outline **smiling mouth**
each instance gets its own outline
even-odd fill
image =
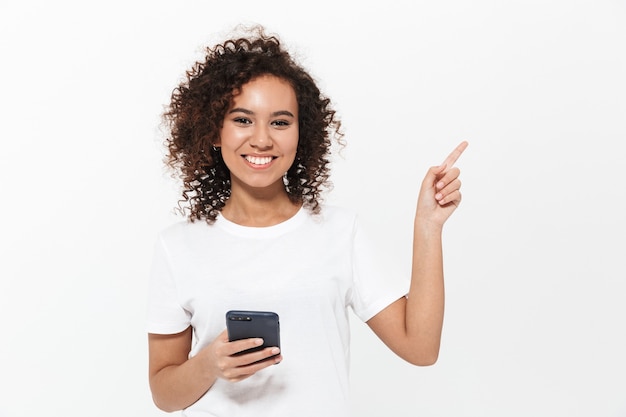
[[[257,156],[245,155],[244,157],[246,161],[254,165],[260,166],[269,164],[274,158],[275,157],[269,156],[265,156],[261,157]]]

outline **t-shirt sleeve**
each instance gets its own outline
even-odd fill
[[[171,260],[168,253],[164,242],[162,236],[159,236],[155,245],[153,258],[148,287],[148,295],[146,329],[148,333],[163,334],[175,334],[184,330],[190,325],[191,315],[180,305],[177,288],[176,281],[172,268]]]
[[[365,322],[400,298],[408,294],[410,280],[399,276],[395,267],[385,267],[380,255],[374,249],[371,239],[359,222],[355,219],[353,242],[353,278],[352,309],[361,320]]]

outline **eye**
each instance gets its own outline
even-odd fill
[[[237,117],[232,120],[237,124],[246,125],[253,123],[252,122],[250,119],[243,117]]]
[[[287,127],[291,125],[291,124],[289,121],[285,120],[276,120],[271,122],[271,125],[277,127]]]

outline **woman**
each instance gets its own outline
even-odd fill
[[[348,380],[349,348],[348,308],[365,321],[389,348],[412,365],[431,365],[437,360],[442,329],[444,302],[441,235],[443,224],[461,201],[459,171],[453,164],[467,146],[464,141],[440,166],[431,168],[423,180],[415,216],[413,269],[410,283],[387,278],[352,212],[322,204],[321,195],[328,184],[329,166],[328,158],[333,137],[341,143],[340,123],[328,99],[321,94],[311,76],[289,56],[276,37],[267,37],[259,27],[254,33],[207,49],[205,60],[187,72],[187,79],[176,88],[165,117],[169,123],[168,164],[180,174],[184,187],[182,204],[189,218],[162,231],[156,245],[150,288],[148,320],[150,384],[155,404],[164,411],[183,410],[185,416],[349,416]],[[254,338],[229,342],[223,314],[232,309],[274,311],[281,317],[281,350],[273,346],[250,353],[238,353],[261,345],[262,340]]]

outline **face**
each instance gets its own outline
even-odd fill
[[[220,146],[223,159],[231,173],[232,192],[237,192],[241,188],[267,189],[276,192],[284,192],[283,175],[291,166],[295,159],[299,137],[298,114],[298,107],[295,91],[288,82],[274,76],[266,75],[252,80],[242,87],[240,93],[235,96],[226,114],[220,136],[220,142],[215,146]]]

